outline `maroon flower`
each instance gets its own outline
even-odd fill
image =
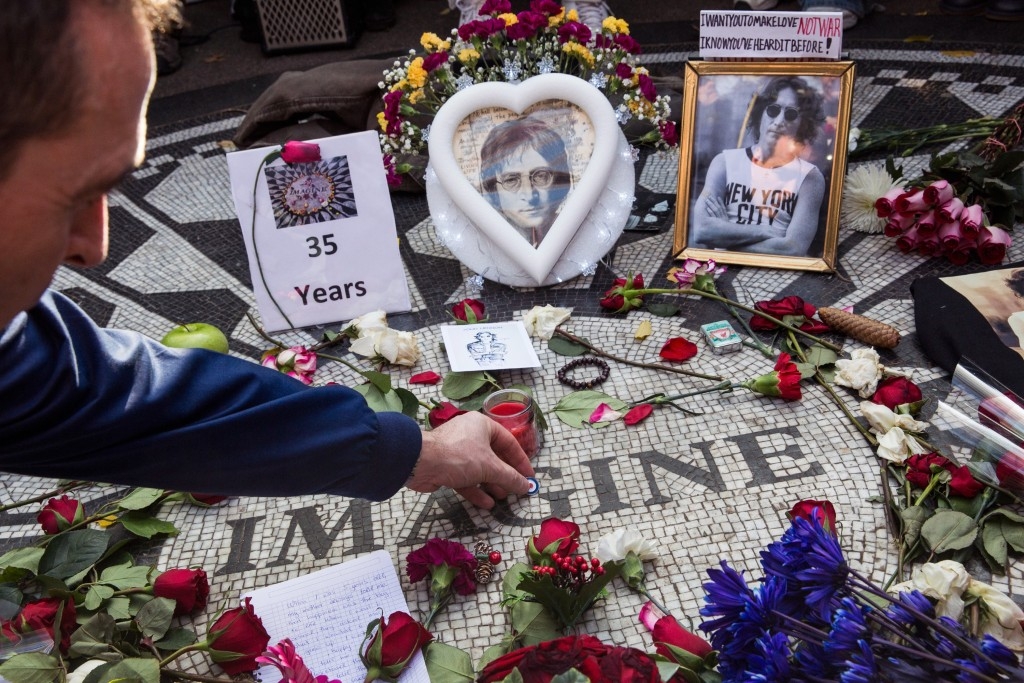
[[[449,56],[447,52],[441,51],[424,56],[423,67],[426,72],[431,72],[440,66],[448,62]]]
[[[789,519],[801,518],[816,521],[825,529],[829,530],[833,536],[837,536],[836,519],[836,512],[832,503],[826,500],[822,501],[818,500],[804,500],[795,504],[789,513]]]
[[[510,40],[515,40],[528,39],[532,38],[543,28],[547,26],[548,18],[545,14],[528,10],[517,14],[518,21],[506,28],[506,34]]]
[[[400,187],[402,183],[402,178],[396,164],[394,156],[390,154],[385,154],[383,157],[383,163],[385,168],[388,187]],[[390,122],[389,124],[389,131],[390,129]]]
[[[619,647],[614,647],[598,660],[601,678],[590,680],[619,681],[628,681],[632,683],[660,683],[661,679],[656,663],[645,653],[635,648]]]
[[[473,37],[485,39],[495,34],[505,30],[505,23],[502,19],[494,18],[489,19],[469,21],[458,28],[458,34],[461,39],[465,41],[470,41]]]
[[[256,660],[266,649],[271,638],[251,605],[251,598],[246,597],[242,606],[225,611],[209,629],[208,641],[211,659],[218,664],[229,676],[254,671],[258,665]]]
[[[456,321],[460,323],[474,323],[483,322],[487,320],[484,303],[476,299],[466,298],[452,306],[451,314]]]
[[[821,334],[829,331],[828,326],[812,317],[818,312],[815,306],[802,300],[799,296],[791,295],[778,300],[756,302],[754,308],[782,321],[795,326],[810,334]],[[759,315],[754,315],[750,321],[751,328],[758,331],[771,331],[779,328],[776,324]]]
[[[57,598],[43,598],[25,604],[17,615],[5,625],[4,631],[25,634],[41,631],[45,632],[56,641],[59,640],[59,647],[62,652],[66,652],[70,644],[70,636],[77,628],[75,604],[72,600],[64,601]],[[59,637],[55,633],[58,612],[60,612]]]
[[[85,518],[83,505],[77,500],[71,498],[66,494],[58,498],[51,498],[44,506],[37,516],[37,521],[41,526],[45,534],[50,535],[57,534],[70,528],[74,525],[82,522]]]
[[[617,47],[630,54],[636,55],[641,53],[641,47],[638,41],[637,41],[629,35],[624,33],[619,33],[614,36],[612,43]]]
[[[452,403],[446,401],[439,404],[430,410],[427,417],[428,422],[432,429],[436,428],[457,416],[468,412],[460,409]]]
[[[681,337],[668,339],[658,354],[661,358],[668,361],[679,362],[685,361],[690,359],[697,355],[698,351],[697,346],[693,343]]]
[[[650,102],[654,102],[657,97],[657,90],[652,79],[648,75],[641,73],[638,77],[638,87],[643,97]]]
[[[432,538],[422,547],[408,554],[406,569],[410,581],[415,584],[430,575],[431,579],[431,592],[436,594],[454,588],[455,592],[461,595],[468,595],[476,592],[477,584],[474,575],[478,562],[475,556],[460,543],[438,538]]]
[[[193,504],[203,507],[209,507],[220,503],[227,500],[228,496],[220,495],[195,493],[187,494]]]
[[[511,3],[507,0],[485,0],[479,11],[484,15],[491,15],[509,13],[512,11]]]
[[[547,16],[553,16],[557,15],[563,11],[563,6],[554,0],[531,0],[530,4],[530,8],[533,12],[543,14]]]
[[[286,163],[291,164],[308,163],[320,161],[321,157],[319,144],[297,141],[288,141],[283,146],[281,150],[281,157]]]
[[[679,137],[677,125],[672,121],[663,121],[659,127],[662,138],[668,145],[675,146],[679,144]]]
[[[871,399],[873,403],[885,406],[894,412],[899,405],[915,403],[923,399],[921,390],[909,379],[900,376],[886,377],[878,383],[877,388]]]
[[[616,65],[616,74],[619,78],[624,80],[632,78],[633,72],[632,67],[624,62],[621,62]]]
[[[176,602],[174,616],[180,616],[205,608],[209,594],[209,586],[207,576],[203,569],[171,569],[160,574],[153,583],[153,593],[156,597],[169,598]]]
[[[635,294],[636,290],[644,289],[644,280],[642,274],[637,274],[630,279],[624,278],[616,278],[611,286],[603,295],[600,301],[600,306],[617,313],[626,312],[643,305],[643,297]]]
[[[525,682],[532,683],[549,683],[554,676],[565,672],[574,667],[593,681],[603,681],[596,659],[608,653],[610,648],[591,635],[563,637],[516,650],[490,662],[481,672],[477,679],[477,683],[491,683],[503,680],[517,669]]]
[[[585,45],[590,39],[592,34],[590,28],[585,24],[575,21],[568,21],[559,26],[557,31],[560,43],[564,44],[574,40]]]
[[[386,621],[382,615],[377,628],[365,650],[361,651],[360,656],[368,671],[366,680],[386,679],[392,681],[396,680],[416,653],[425,645],[433,639],[432,635],[418,622],[405,612],[393,612]]]
[[[538,534],[529,540],[527,550],[529,556],[535,565],[547,560],[553,553],[564,557],[573,554],[579,546],[580,530],[579,526],[573,522],[551,517],[543,521]]]

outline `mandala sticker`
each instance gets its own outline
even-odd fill
[[[280,165],[268,166],[264,169],[277,229],[325,222],[353,217],[358,215],[350,171],[347,156],[339,156],[309,164]]]

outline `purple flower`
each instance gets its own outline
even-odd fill
[[[652,80],[648,75],[641,73],[638,77],[638,86],[641,93],[649,102],[653,102],[657,96],[657,90]]]
[[[511,3],[507,0],[486,0],[478,12],[482,15],[492,15],[508,13],[512,11]]]
[[[533,12],[543,14],[547,16],[553,16],[558,14],[563,11],[563,6],[554,0],[531,0],[530,8]]]
[[[575,21],[567,21],[558,27],[558,35],[560,43],[565,44],[575,39],[578,42],[585,44],[590,40],[592,33],[590,28],[585,24]]]
[[[415,583],[429,576],[431,577],[431,591],[435,593],[453,588],[459,595],[468,595],[476,592],[477,586],[474,574],[478,562],[475,556],[460,543],[438,538],[431,538],[423,547],[410,553],[407,557],[407,574],[411,582]]]
[[[423,67],[425,71],[429,73],[448,62],[449,56],[448,52],[440,51],[425,56],[423,62]]]
[[[465,41],[469,41],[473,38],[485,39],[505,29],[505,22],[501,19],[494,18],[490,19],[469,21],[458,28],[458,34],[461,39]]]

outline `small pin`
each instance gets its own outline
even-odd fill
[[[538,494],[540,489],[539,483],[536,478],[531,477],[527,477],[527,479],[529,486],[527,493],[530,496],[534,496]]]

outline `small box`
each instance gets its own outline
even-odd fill
[[[721,354],[734,352],[740,350],[742,346],[742,340],[728,321],[719,321],[710,323],[701,326],[701,331],[707,343],[715,354]]]

